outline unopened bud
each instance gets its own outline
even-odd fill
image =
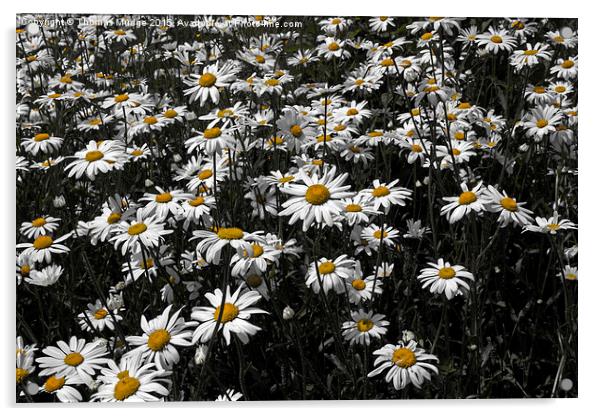
[[[290,306],[286,306],[283,311],[283,318],[284,320],[288,320],[292,319],[295,313],[295,312]]]

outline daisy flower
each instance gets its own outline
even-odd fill
[[[47,133],[37,133],[34,137],[22,139],[21,145],[25,150],[27,152],[34,156],[35,156],[39,153],[50,153],[60,148],[63,142],[63,138],[52,136]]]
[[[174,230],[165,230],[162,222],[153,216],[145,216],[142,208],[136,211],[136,218],[132,221],[123,221],[117,224],[115,228],[116,235],[109,240],[114,243],[116,250],[121,246],[121,252],[124,256],[130,249],[134,252],[139,250],[138,242],[148,249],[159,246],[163,240],[163,236],[172,233]]]
[[[438,370],[436,366],[427,361],[433,361],[438,362],[438,358],[431,354],[426,353],[424,349],[418,347],[416,342],[412,340],[406,343],[402,341],[398,341],[398,345],[388,344],[372,353],[377,357],[374,363],[376,368],[368,374],[368,377],[373,377],[388,369],[385,379],[388,383],[392,381],[395,389],[400,390],[404,388],[410,383],[419,389],[425,381],[430,381],[432,373],[438,374]]]
[[[396,27],[392,17],[386,16],[381,16],[379,17],[374,17],[369,20],[369,26],[372,31],[379,32],[386,32],[391,27]]]
[[[33,243],[21,243],[16,245],[16,248],[26,248],[22,253],[28,256],[35,262],[40,262],[44,261],[50,263],[53,254],[62,254],[70,251],[70,249],[64,245],[60,243],[68,239],[72,235],[69,233],[55,240],[50,235],[41,235],[34,239]]]
[[[46,379],[44,383],[39,389],[40,392],[55,395],[62,403],[70,403],[79,402],[83,400],[81,393],[72,385],[82,384],[81,380],[79,380],[77,375],[63,376],[52,375]]]
[[[430,292],[438,294],[445,293],[448,300],[458,295],[465,295],[469,290],[469,285],[464,279],[474,281],[474,276],[462,266],[458,265],[452,266],[449,262],[445,262],[442,258],[435,263],[427,263],[432,267],[423,268],[420,274],[417,278],[422,284],[422,288],[430,287]]]
[[[374,215],[378,213],[378,211],[374,210],[371,203],[368,203],[366,197],[360,194],[358,194],[350,198],[346,198],[341,201],[344,205],[343,214],[349,225],[353,226],[357,224],[369,222],[369,218],[368,215]]]
[[[41,286],[45,287],[50,286],[56,283],[61,276],[63,272],[62,266],[56,265],[51,265],[39,270],[31,270],[25,278],[25,282],[31,285]]]
[[[441,208],[441,215],[445,215],[451,224],[456,222],[472,212],[479,213],[485,209],[484,202],[482,196],[483,195],[482,182],[479,182],[475,187],[470,190],[465,182],[461,184],[462,193],[458,196],[450,197],[444,197],[443,200],[449,203]]]
[[[488,211],[501,213],[497,221],[501,223],[500,227],[505,227],[510,223],[523,227],[531,223],[534,219],[528,214],[532,214],[534,212],[522,207],[527,203],[518,203],[515,199],[508,196],[504,190],[501,194],[494,186],[489,185],[484,193],[484,197],[483,200]]]
[[[373,208],[378,211],[382,205],[385,214],[389,212],[390,208],[394,205],[405,206],[406,204],[405,200],[410,199],[412,191],[403,187],[398,187],[394,186],[399,182],[399,179],[394,180],[388,184],[384,182],[382,184],[379,179],[375,179],[372,184],[373,187],[360,191],[360,195],[366,196],[367,200],[373,203]]]
[[[558,276],[567,280],[572,281],[577,281],[578,279],[578,271],[577,267],[571,267],[570,265],[566,265],[562,271],[558,273]]]
[[[211,230],[201,230],[193,231],[193,236],[190,240],[198,239],[202,240],[196,245],[196,251],[204,255],[207,262],[215,264],[219,264],[222,250],[225,246],[230,246],[235,249],[242,248],[248,252],[252,252],[251,242],[257,238],[256,233],[248,233],[237,227],[215,227]]]
[[[236,141],[231,128],[227,128],[226,125],[221,127],[217,126],[205,129],[200,135],[192,137],[185,142],[188,153],[192,153],[196,150],[203,151],[207,154],[214,155],[212,154],[221,153],[224,148],[232,148],[236,147]]]
[[[58,347],[53,346],[49,346],[43,349],[42,353],[46,355],[36,360],[42,370],[40,371],[39,375],[53,375],[56,377],[67,377],[76,376],[82,381],[76,384],[85,383],[89,385],[93,382],[93,376],[97,370],[101,368],[107,363],[108,359],[102,358],[108,354],[104,342],[96,342],[88,343],[83,339],[72,336],[68,344],[62,340],[57,343]]]
[[[555,127],[562,121],[562,113],[552,106],[546,106],[542,107],[537,107],[533,109],[527,117],[527,121],[524,121],[523,126],[526,130],[527,137],[535,137],[535,141],[541,141],[544,135],[548,133],[552,133],[556,131]]]
[[[362,308],[358,311],[352,311],[351,316],[352,320],[344,322],[342,325],[342,334],[346,341],[349,341],[351,345],[357,344],[364,345],[370,345],[371,338],[379,339],[386,334],[389,322],[384,319],[386,315],[376,314],[371,311],[365,312]]]
[[[319,294],[322,286],[325,295],[332,289],[335,293],[340,294],[345,292],[345,282],[352,277],[354,273],[355,261],[344,254],[333,260],[328,259],[323,257],[316,262],[309,264],[305,282],[307,287],[311,287],[315,294]]]
[[[104,306],[100,300],[96,300],[94,304],[88,303],[87,307],[88,309],[78,315],[80,327],[84,330],[90,332],[99,331],[103,331],[106,326],[112,332],[115,328],[115,323],[107,308]],[[116,321],[122,320],[122,317],[113,310],[113,315]],[[90,327],[89,321],[91,323]]]
[[[332,167],[330,170],[326,171],[321,178],[315,172],[310,178],[302,168],[299,172],[298,178],[304,184],[292,184],[286,188],[282,188],[282,192],[293,196],[282,204],[283,210],[277,215],[282,216],[292,215],[288,224],[293,224],[303,218],[303,231],[307,231],[312,223],[320,224],[324,223],[331,227],[334,224],[333,217],[341,213],[344,207],[341,199],[352,196],[353,192],[347,192],[351,185],[343,185],[348,176],[348,173],[336,177],[336,167]]]
[[[560,219],[558,213],[554,212],[553,216],[549,218],[541,217],[536,217],[535,220],[536,224],[530,225],[526,225],[524,231],[530,231],[542,233],[548,233],[552,235],[556,235],[560,231],[564,230],[577,229],[576,224],[569,220],[565,219]]]
[[[142,359],[147,363],[154,363],[158,369],[171,369],[173,365],[179,363],[180,357],[176,347],[186,347],[191,345],[190,340],[192,333],[188,328],[196,326],[197,322],[185,322],[184,318],[179,316],[182,309],[176,311],[170,318],[170,312],[173,305],[168,305],[162,314],[148,321],[144,315],[141,316],[140,326],[143,332],[142,336],[130,336],[126,337],[126,341],[136,348],[128,352],[125,356],[130,357],[140,354]]]
[[[219,88],[227,87],[229,83],[233,81],[236,73],[234,66],[227,64],[221,66],[217,63],[205,67],[201,75],[191,74],[189,78],[185,79],[184,83],[190,87],[184,91],[184,95],[190,95],[190,102],[199,100],[202,107],[209,98],[213,104],[218,104],[220,100]]]
[[[62,219],[49,216],[42,216],[32,220],[31,222],[23,222],[19,231],[28,238],[36,238],[41,235],[50,234],[54,232],[58,228],[59,224],[58,223]]]
[[[578,62],[577,56],[576,56],[565,59],[558,59],[555,65],[551,67],[550,72],[552,75],[556,74],[560,78],[567,80],[573,79],[577,76]]]
[[[381,242],[387,246],[391,247],[396,244],[394,240],[399,237],[399,231],[390,226],[384,223],[382,227],[375,224],[370,224],[362,230],[361,238],[365,240],[376,249],[379,247]]]
[[[159,368],[153,363],[145,363],[142,354],[123,355],[118,365],[113,359],[108,362],[108,368],[101,369],[101,374],[98,378],[100,384],[96,392],[92,396],[92,401],[111,402],[149,402],[160,401],[169,394],[169,389],[171,385],[169,378],[171,372]]]
[[[140,198],[140,201],[148,201],[144,208],[144,215],[149,216],[154,215],[158,221],[164,221],[170,213],[176,215],[181,209],[180,203],[192,195],[187,194],[180,190],[165,191],[160,187],[156,186],[155,188],[158,193],[157,194],[145,193],[143,197]]]
[[[228,389],[225,394],[221,395],[219,395],[215,401],[239,401],[242,397],[243,399],[243,394],[232,389]]]
[[[507,30],[503,29],[497,30],[490,26],[487,33],[477,35],[477,42],[479,46],[483,46],[486,51],[495,54],[501,51],[504,52],[511,52],[517,45],[515,37],[509,34]]]
[[[236,253],[232,256],[231,263],[233,276],[244,276],[250,273],[255,274],[261,274],[265,272],[269,264],[275,263],[281,253],[277,250],[259,239],[251,243],[251,251],[241,246],[236,249]]]
[[[114,169],[121,169],[124,161],[124,153],[121,145],[112,140],[107,140],[100,142],[90,141],[84,150],[77,152],[73,158],[77,159],[65,167],[65,170],[69,172],[68,176],[78,179],[85,174],[90,180],[94,180],[98,173],[105,173]]]
[[[243,343],[247,343],[250,337],[262,329],[248,322],[252,314],[256,314],[269,313],[261,309],[252,306],[260,300],[261,296],[258,292],[252,291],[248,291],[241,293],[244,286],[240,285],[236,291],[231,295],[229,286],[227,286],[225,295],[220,289],[216,289],[213,293],[209,292],[204,295],[212,306],[194,307],[190,318],[200,322],[200,324],[195,330],[192,337],[193,344],[200,340],[202,344],[210,340],[218,324],[227,345],[230,344],[232,334],[236,335]]]

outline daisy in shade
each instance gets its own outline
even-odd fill
[[[96,300],[94,304],[88,302],[87,310],[78,315],[80,327],[84,330],[89,332],[100,331],[104,330],[105,327],[112,331],[115,329],[115,324],[113,318],[106,307],[102,303],[100,300]],[[122,317],[115,312],[114,310],[113,315],[116,321],[122,320]],[[88,323],[89,321],[92,326]]]
[[[261,294],[255,291],[248,291],[241,293],[244,286],[240,285],[236,291],[231,295],[229,286],[227,286],[225,295],[220,289],[216,289],[213,293],[209,292],[205,294],[211,306],[195,307],[191,314],[191,318],[200,322],[200,324],[195,330],[192,337],[193,344],[200,340],[202,344],[210,340],[217,325],[218,324],[227,345],[230,345],[232,333],[245,344],[250,340],[248,339],[262,329],[248,322],[252,314],[263,314],[268,312],[253,306],[261,299]]]
[[[258,239],[251,243],[251,250],[249,251],[242,247],[238,247],[231,260],[232,270],[232,275],[242,277],[250,273],[259,275],[265,272],[269,264],[275,263],[280,255],[280,251],[269,245],[264,241]]]
[[[78,179],[85,174],[90,180],[94,180],[98,173],[105,173],[114,169],[121,169],[125,160],[125,155],[122,145],[113,140],[107,140],[100,142],[90,141],[84,150],[77,152],[74,157],[76,159],[64,168],[69,172],[68,176]]]
[[[293,110],[285,110],[282,117],[276,122],[278,129],[278,134],[283,137],[289,150],[299,153],[302,147],[308,142],[310,137],[313,137],[317,134],[315,129],[309,125],[309,120],[305,117]]]
[[[63,139],[59,137],[54,137],[47,133],[37,133],[34,137],[22,139],[21,145],[25,150],[27,152],[34,156],[40,153],[51,153],[51,152],[59,149],[62,145]]]
[[[533,218],[528,214],[534,213],[522,206],[526,203],[517,203],[515,199],[508,196],[504,190],[501,194],[497,189],[490,185],[484,193],[484,197],[483,200],[488,211],[493,212],[501,212],[497,222],[501,223],[500,227],[505,227],[510,223],[523,227],[533,222]]]
[[[121,251],[124,256],[131,247],[132,252],[136,252],[139,248],[138,243],[142,244],[147,248],[158,247],[163,240],[163,236],[172,233],[173,230],[164,230],[164,224],[153,216],[145,216],[142,209],[138,209],[136,213],[136,218],[132,221],[123,221],[119,223],[115,229],[117,234],[109,240],[114,243],[116,250],[121,246]]]
[[[479,213],[485,209],[482,194],[483,196],[482,182],[479,182],[475,187],[470,190],[465,182],[461,184],[462,193],[458,196],[448,197],[444,197],[443,200],[449,203],[441,208],[441,215],[446,215],[446,216],[450,223],[455,223],[471,212]]]
[[[400,181],[397,179],[388,184],[376,179],[372,182],[372,187],[364,190],[360,191],[360,195],[365,195],[368,201],[372,202],[374,210],[379,210],[382,205],[385,214],[389,212],[391,206],[396,205],[405,206],[406,204],[405,200],[410,199],[412,191],[403,187],[398,187],[394,186]]]
[[[221,395],[219,395],[215,401],[239,401],[242,397],[243,399],[243,394],[232,389],[228,389],[225,394]]]
[[[182,309],[176,311],[170,318],[170,312],[173,305],[169,305],[161,315],[148,321],[143,314],[141,317],[141,328],[144,333],[140,336],[128,336],[125,340],[135,348],[125,355],[130,357],[140,354],[142,359],[149,363],[154,362],[157,368],[162,369],[171,369],[171,367],[179,362],[180,357],[176,347],[184,347],[192,345],[190,341],[192,333],[188,328],[196,326],[197,322],[185,322],[184,318],[179,316]]]
[[[190,95],[190,102],[199,100],[202,107],[209,98],[214,104],[218,104],[220,100],[219,88],[227,87],[234,79],[236,72],[235,68],[231,64],[226,64],[221,66],[217,63],[205,67],[201,75],[192,74],[183,82],[190,87],[184,91],[184,95]]]
[[[253,250],[251,243],[257,239],[258,233],[248,233],[237,227],[215,227],[211,230],[203,230],[193,231],[193,236],[190,240],[201,239],[196,248],[197,252],[203,254],[207,262],[215,264],[219,264],[221,256],[222,249],[228,245],[235,249],[241,248],[247,250],[250,254]]]
[[[35,370],[35,366],[33,361],[35,348],[29,350],[23,349],[19,349],[18,344],[20,339],[22,345],[22,338],[18,337],[17,340],[16,367],[16,384],[28,385],[27,378],[32,375]]]
[[[92,401],[111,402],[146,402],[161,401],[163,397],[168,396],[171,383],[169,379],[171,372],[156,367],[154,363],[146,363],[142,354],[138,354],[127,355],[121,358],[119,364],[112,360],[108,361],[108,368],[101,369],[101,374],[98,378],[100,384],[96,392],[92,396]]]
[[[306,276],[306,286],[311,287],[315,294],[320,293],[322,287],[326,295],[332,289],[335,293],[340,294],[345,292],[345,282],[352,277],[354,273],[355,261],[346,255],[342,255],[333,260],[322,258],[316,262],[309,264]]]
[[[361,238],[367,241],[371,245],[375,248],[377,248],[380,246],[381,242],[387,246],[391,247],[395,245],[395,241],[399,236],[399,231],[390,226],[388,226],[385,224],[381,227],[375,224],[370,224],[362,230]]]
[[[56,265],[51,265],[39,270],[31,270],[29,274],[25,279],[25,282],[31,285],[41,286],[45,287],[50,286],[56,283],[61,276],[63,272],[62,266]]]
[[[351,345],[357,344],[364,345],[370,345],[371,338],[379,339],[386,334],[389,322],[384,319],[386,315],[376,314],[371,311],[366,312],[362,309],[359,310],[351,312],[351,316],[352,320],[344,322],[342,326],[342,334],[345,340],[349,341]]]
[[[558,276],[567,280],[572,281],[577,281],[578,279],[578,271],[577,267],[571,267],[570,265],[566,265],[563,270],[558,273]]]
[[[36,238],[41,235],[50,234],[54,232],[58,228],[60,219],[49,216],[42,216],[32,220],[31,222],[23,222],[20,229],[20,233],[24,235],[28,238]]]
[[[106,345],[102,342],[94,342],[88,343],[83,339],[72,336],[68,344],[62,340],[57,343],[58,347],[52,346],[47,347],[41,351],[45,356],[41,357],[36,360],[42,370],[40,371],[39,375],[53,375],[56,377],[67,377],[76,376],[81,379],[81,383],[91,384],[94,381],[92,377],[98,369],[102,367],[107,363],[108,359],[102,357],[107,355]]]
[[[504,52],[511,52],[517,45],[515,37],[509,34],[507,30],[503,29],[497,30],[490,26],[487,33],[477,35],[477,42],[479,46],[483,46],[486,51],[494,54],[494,55],[501,51]]]
[[[31,272],[35,269],[35,263],[29,255],[25,255],[22,253],[17,256],[16,261],[16,272],[17,284],[21,284],[21,281],[29,276]]]
[[[48,263],[51,261],[52,254],[62,254],[70,251],[70,249],[64,245],[60,243],[68,239],[72,235],[69,233],[55,240],[50,235],[40,235],[31,243],[21,243],[16,245],[16,248],[22,248],[26,249],[21,254],[28,256],[35,262],[40,262],[44,261]]]
[[[39,391],[56,396],[62,403],[70,403],[79,402],[83,399],[80,392],[72,385],[83,384],[77,375],[63,376],[52,375],[46,379],[44,383],[39,389]]]
[[[398,345],[388,344],[372,353],[377,357],[374,363],[376,368],[368,374],[368,377],[373,377],[388,369],[385,379],[388,383],[392,381],[396,390],[400,390],[406,387],[409,383],[413,384],[416,388],[420,388],[426,380],[430,381],[432,373],[438,374],[438,370],[436,366],[427,361],[433,361],[438,362],[438,358],[431,354],[427,354],[424,349],[418,347],[416,341],[412,340],[406,343],[402,341],[398,341]]]
[[[558,59],[555,65],[551,67],[550,72],[552,75],[555,74],[560,78],[568,80],[577,77],[578,61],[577,55],[566,59]]]
[[[544,60],[549,61],[552,57],[551,53],[547,50],[548,46],[540,43],[536,43],[533,47],[530,42],[526,44],[526,50],[520,50],[514,51],[512,55],[511,60],[512,65],[516,67],[516,69],[520,71],[524,66],[530,67],[538,64],[540,60]]]
[[[185,218],[184,228],[188,228],[190,224],[199,224],[201,217],[207,217],[211,211],[216,205],[215,199],[213,196],[203,195],[198,195],[196,196],[190,195],[187,199],[181,202],[179,211],[179,215]]]
[[[577,225],[571,221],[566,219],[561,219],[556,211],[555,211],[552,217],[546,219],[545,217],[536,217],[535,220],[536,224],[530,225],[525,226],[524,231],[530,231],[542,233],[548,233],[552,235],[556,235],[560,231],[573,229],[577,229]]]
[[[304,184],[292,184],[288,187],[282,188],[282,192],[293,196],[282,204],[284,210],[279,213],[279,216],[285,216],[292,215],[288,224],[293,224],[303,218],[303,231],[307,231],[312,223],[325,224],[332,227],[334,223],[333,218],[341,213],[344,207],[341,199],[352,196],[353,192],[347,192],[351,185],[343,185],[348,176],[348,173],[336,177],[336,167],[333,167],[320,178],[315,172],[310,178],[302,168],[298,174],[298,178]]]
[[[527,137],[535,137],[535,141],[541,141],[544,135],[548,133],[553,133],[556,131],[556,127],[562,120],[562,113],[552,106],[546,106],[534,108],[523,123],[523,126],[526,130]]]
[[[430,287],[430,292],[440,294],[444,293],[449,300],[458,295],[465,295],[469,290],[469,286],[465,279],[474,281],[474,276],[462,266],[458,265],[452,266],[449,262],[445,262],[442,258],[435,263],[428,263],[431,267],[422,269],[418,279],[422,284],[422,288]]]
[[[153,215],[160,221],[164,221],[170,213],[176,215],[180,210],[180,202],[192,196],[180,190],[165,191],[161,187],[155,186],[157,194],[145,193],[143,197],[140,198],[140,201],[148,201],[144,208],[144,213],[148,216]]]

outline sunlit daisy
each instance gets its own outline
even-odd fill
[[[422,283],[422,288],[430,288],[430,293],[442,294],[444,293],[448,300],[458,295],[466,295],[470,288],[465,279],[474,281],[474,276],[462,266],[458,265],[452,265],[448,262],[444,262],[442,258],[435,263],[427,263],[432,267],[423,268],[417,279]]]

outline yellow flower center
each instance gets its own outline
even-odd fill
[[[379,229],[374,231],[373,236],[375,239],[379,239],[380,240],[382,236],[383,239],[388,237],[388,233],[386,231]]]
[[[491,42],[496,43],[494,44],[499,44],[503,42],[503,40],[501,36],[497,35],[494,35],[490,37]]]
[[[29,371],[25,370],[27,369],[20,368],[16,368],[16,383],[20,383],[29,375]]]
[[[562,86],[563,85],[559,85],[554,88],[555,92],[559,93],[563,93],[566,92],[566,87]]]
[[[55,392],[63,387],[65,383],[65,377],[62,377],[58,378],[54,376],[50,376],[46,381],[44,384],[44,389],[49,393]]]
[[[290,129],[291,134],[295,137],[299,137],[302,135],[303,131],[300,125],[294,124],[296,125],[291,126]]]
[[[573,67],[574,66],[574,62],[572,60],[568,59],[569,60],[564,60],[562,64],[561,63],[562,68],[567,69],[569,69]]]
[[[532,56],[536,55],[539,51],[540,50],[525,50],[523,55]]]
[[[39,133],[34,136],[34,141],[39,142],[49,139],[49,134],[45,133]]]
[[[144,118],[143,122],[146,124],[153,125],[157,123],[158,121],[158,119],[154,116],[148,116]]]
[[[63,95],[59,93],[52,93],[54,94],[50,94],[49,93],[48,98],[54,99],[59,98]]]
[[[552,231],[558,231],[556,230],[560,229],[560,225],[555,223],[552,223],[547,225],[547,228]]]
[[[476,201],[477,201],[477,197],[475,193],[470,191],[466,191],[468,192],[462,192],[459,197],[458,202],[461,205],[468,205]]]
[[[538,119],[536,122],[536,126],[539,128],[543,128],[547,126],[548,125],[548,121],[545,119]]]
[[[126,93],[127,94],[122,94],[115,96],[114,101],[118,103],[120,103],[128,100],[129,99],[129,95]]]
[[[337,18],[333,18],[331,21],[332,26],[333,25],[337,25],[341,23],[341,19]]]
[[[239,313],[239,310],[237,306],[231,303],[225,303],[223,306],[223,310],[220,323],[226,323],[236,319]],[[221,309],[221,305],[216,308],[214,315],[214,321],[218,321]]]
[[[84,357],[78,352],[74,352],[67,354],[64,358],[64,363],[70,366],[76,367],[81,364],[84,360]]]
[[[198,84],[202,87],[208,88],[214,86],[217,80],[217,78],[214,74],[210,73],[204,73],[199,79]]]
[[[261,55],[256,55],[255,57],[255,61],[258,63],[262,64],[265,63],[265,58]]]
[[[179,114],[173,109],[167,109],[163,114],[164,117],[169,118],[173,118],[177,116]]]
[[[46,224],[46,220],[44,218],[40,217],[35,219],[32,221],[32,226],[37,228],[42,227]]]
[[[349,204],[345,207],[345,211],[348,212],[361,212],[362,210],[362,209],[361,205],[357,204]]]
[[[322,166],[324,163],[324,161],[320,159],[315,159],[311,161],[311,164],[315,166]]]
[[[254,243],[251,245],[252,249],[252,257],[255,258],[259,257],[260,256],[264,253],[263,247],[260,244]],[[246,251],[245,249],[245,254],[248,258]]]
[[[207,139],[214,139],[220,136],[221,136],[222,132],[220,128],[218,127],[212,127],[214,128],[209,128],[204,131],[204,138]]]
[[[28,265],[22,265],[20,268],[20,272],[22,276],[28,276],[31,270],[31,267]]]
[[[45,235],[41,235],[36,238],[33,243],[33,247],[37,250],[42,250],[47,248],[51,246],[53,242],[53,239],[49,236]]]
[[[171,336],[169,332],[165,329],[158,329],[151,333],[148,338],[147,344],[150,349],[155,352],[163,350],[170,340]]]
[[[347,110],[346,115],[349,116],[354,116],[360,113],[358,111],[356,108],[351,108]]]
[[[329,52],[330,51],[334,51],[332,52],[339,50],[340,48],[339,44],[337,42],[333,42],[328,45]]]
[[[106,309],[102,308],[97,310],[96,310],[94,314],[94,318],[97,320],[101,320],[105,318],[108,314],[108,312]]]
[[[360,86],[366,82],[362,79],[356,79],[354,82],[354,83],[356,86]]]
[[[99,160],[103,158],[104,156],[104,154],[100,151],[96,150],[92,150],[92,151],[87,152],[85,156],[85,160],[89,162],[94,162]]]
[[[128,234],[132,236],[141,234],[147,230],[147,228],[146,224],[142,223],[135,223],[128,228]]]
[[[389,67],[394,65],[394,62],[392,58],[386,58],[380,62],[380,65],[384,67]]]
[[[313,205],[321,205],[328,201],[330,197],[330,192],[327,187],[321,184],[315,184],[308,187],[305,196],[306,201]]]
[[[420,36],[420,38],[421,40],[426,41],[430,40],[433,36],[434,35],[430,32],[427,32]]]
[[[257,288],[258,287],[262,284],[263,280],[263,279],[261,276],[257,275],[252,275],[248,277],[247,277],[246,281],[249,286],[253,288]]]
[[[336,265],[332,262],[331,261],[327,261],[319,265],[318,270],[320,275],[324,275],[333,273],[336,269]]]
[[[287,183],[293,180],[294,178],[294,176],[284,176],[286,177],[279,178],[278,181],[280,183]]]
[[[383,185],[377,187],[372,190],[372,194],[373,196],[378,198],[386,196],[390,194],[390,192],[389,188]]]
[[[65,75],[60,78],[60,82],[63,83],[71,84],[72,83],[72,79],[70,75]]]
[[[121,219],[121,213],[117,213],[113,212],[107,217],[107,223],[109,224],[113,224],[117,222]]]
[[[398,366],[402,368],[407,368],[415,365],[417,361],[414,352],[407,348],[399,348],[394,351],[392,358],[392,362]]]
[[[575,280],[577,279],[577,275],[573,273],[567,273],[565,276],[567,280]]]
[[[155,201],[159,203],[166,203],[172,201],[173,197],[172,196],[169,192],[164,192],[166,193],[162,193],[155,196]]]
[[[500,199],[500,205],[505,209],[509,211],[513,212],[517,211],[518,207],[516,202],[513,198],[507,197]]]
[[[538,94],[542,94],[546,92],[546,91],[545,87],[541,86],[537,86],[533,88],[533,91]]]
[[[366,284],[364,280],[360,279],[354,279],[352,282],[352,287],[356,290],[360,291],[365,289],[366,288]]]
[[[276,79],[269,79],[265,81],[265,84],[273,87],[279,85],[280,81]]]
[[[413,144],[411,147],[411,151],[416,153],[420,153],[424,150],[423,149],[420,145],[416,144]]]
[[[358,331],[363,332],[367,332],[371,330],[373,328],[374,324],[371,320],[367,319],[362,319],[357,322],[357,327]]]
[[[204,204],[205,200],[204,197],[200,196],[199,196],[192,200],[189,200],[188,203],[190,206],[197,207],[203,204]]]
[[[455,277],[456,273],[454,269],[450,267],[443,267],[438,271],[439,278],[446,280],[450,279],[454,277]]]
[[[242,229],[234,227],[223,227],[225,228],[220,228],[217,233],[218,238],[222,239],[231,240],[235,240],[242,239],[244,235],[244,233]]]
[[[119,381],[116,384],[114,390],[114,396],[116,400],[123,401],[137,392],[140,386],[140,382],[137,378],[129,376],[129,370],[125,370],[118,374]]]

